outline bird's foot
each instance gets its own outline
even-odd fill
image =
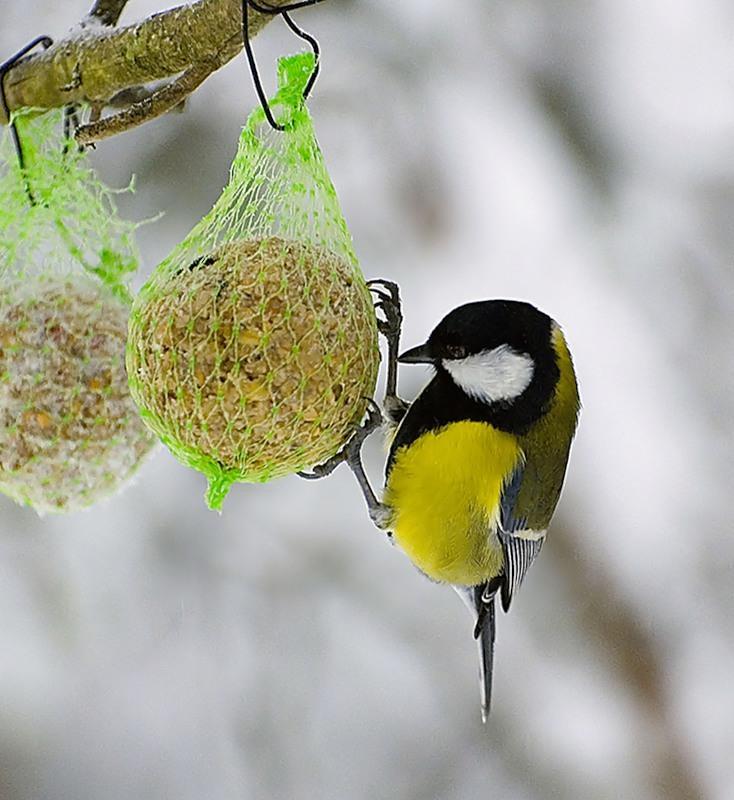
[[[386,395],[383,401],[383,408],[386,418],[393,426],[397,426],[402,421],[411,404],[396,395]]]
[[[349,463],[350,457],[354,459],[355,450],[358,458],[363,444],[367,437],[382,424],[383,418],[379,408],[373,399],[369,398],[365,420],[356,428],[347,443],[333,456],[324,462],[313,467],[310,472],[300,470],[296,475],[307,480],[317,480],[328,476],[343,462]]]
[[[378,330],[386,339],[388,347],[388,360],[386,390],[383,406],[389,419],[395,426],[401,421],[407,411],[409,404],[397,396],[397,374],[399,347],[403,319],[399,288],[396,283],[382,279],[376,279],[367,282],[368,289],[375,295],[375,310],[381,312],[382,316],[377,315],[377,324]]]
[[[383,418],[379,407],[374,401],[370,400],[365,421],[345,446],[346,456],[346,461],[358,481],[368,507],[369,516],[375,526],[381,530],[389,529],[392,515],[391,510],[377,499],[370,485],[363,466],[361,456],[361,449],[364,439],[383,423]]]
[[[367,282],[368,289],[376,296],[375,309],[382,311],[385,319],[378,317],[377,323],[379,332],[385,337],[389,344],[395,343],[396,347],[400,336],[403,319],[399,289],[397,283],[381,279],[375,279]]]
[[[375,527],[382,531],[388,531],[388,535],[390,538],[389,528],[391,527],[393,519],[393,512],[388,506],[383,503],[379,503],[374,507],[370,507],[368,510],[369,516]]]

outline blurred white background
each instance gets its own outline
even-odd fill
[[[494,709],[487,728],[480,723],[471,620],[451,590],[430,584],[371,527],[356,486],[345,468],[317,484],[289,477],[266,486],[235,486],[221,516],[205,510],[204,479],[159,451],[124,494],[89,512],[45,519],[0,497],[0,796],[1,800],[293,799],[545,800],[549,798],[728,799],[734,796],[734,539],[731,528],[734,271],[734,8],[724,0],[549,2],[545,0],[332,0],[297,17],[322,42],[324,68],[311,102],[316,128],[367,276],[397,279],[404,293],[405,347],[419,343],[446,311],[467,300],[501,296],[530,300],[563,324],[575,356],[584,406],[565,491],[547,544],[509,615],[499,618]],[[256,100],[242,55],[196,92],[186,110],[99,145],[92,158],[106,181],[120,187],[135,174],[137,194],[120,199],[127,218],[165,217],[140,231],[144,278],[212,204],[226,179],[241,125]],[[4,0],[0,36],[2,59],[40,32],[61,37],[88,9],[83,1]],[[264,79],[272,88],[276,57],[298,45],[277,20],[254,41]],[[428,374],[406,367],[400,391],[412,398]],[[132,0],[122,22],[162,9],[161,2]],[[378,482],[384,458],[376,441],[367,450],[368,469]]]

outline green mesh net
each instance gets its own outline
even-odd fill
[[[201,471],[209,480],[208,505],[219,509],[232,483],[239,481],[261,482],[314,465],[337,452],[365,411],[367,397],[373,394],[379,362],[376,322],[370,295],[358,266],[347,229],[301,94],[315,63],[311,54],[300,54],[279,61],[279,90],[270,105],[285,132],[271,130],[260,108],[252,113],[242,134],[228,184],[211,211],[156,270],[133,304],[127,355],[131,391],[145,420],[181,462]]]
[[[138,265],[132,238],[133,226],[122,222],[116,215],[110,191],[101,184],[73,143],[64,140],[60,113],[42,116],[25,114],[15,118],[25,157],[25,168],[22,172],[8,130],[0,136],[0,490],[19,502],[34,507],[39,513],[69,511],[85,508],[120,488],[156,442],[142,423],[128,389],[124,358],[130,298],[125,279]]]

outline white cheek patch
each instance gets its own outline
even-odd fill
[[[485,350],[462,359],[444,359],[442,363],[457,385],[470,396],[487,403],[512,400],[518,397],[531,383],[534,372],[534,361],[529,355],[517,352],[506,344],[490,350]]]

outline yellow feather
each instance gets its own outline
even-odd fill
[[[477,585],[498,574],[502,567],[503,555],[496,533],[499,516],[499,506],[503,485],[523,457],[515,436],[499,431],[487,423],[463,421],[424,434],[408,447],[398,451],[388,479],[384,501],[393,509],[392,530],[396,541],[420,570],[436,581],[469,586]]]
[[[579,405],[578,387],[572,360],[565,338],[560,328],[554,324],[552,335],[552,343],[557,355],[557,361],[560,372],[559,380],[556,387],[554,399],[552,404],[553,408],[561,408],[572,417],[571,436],[575,428]]]

